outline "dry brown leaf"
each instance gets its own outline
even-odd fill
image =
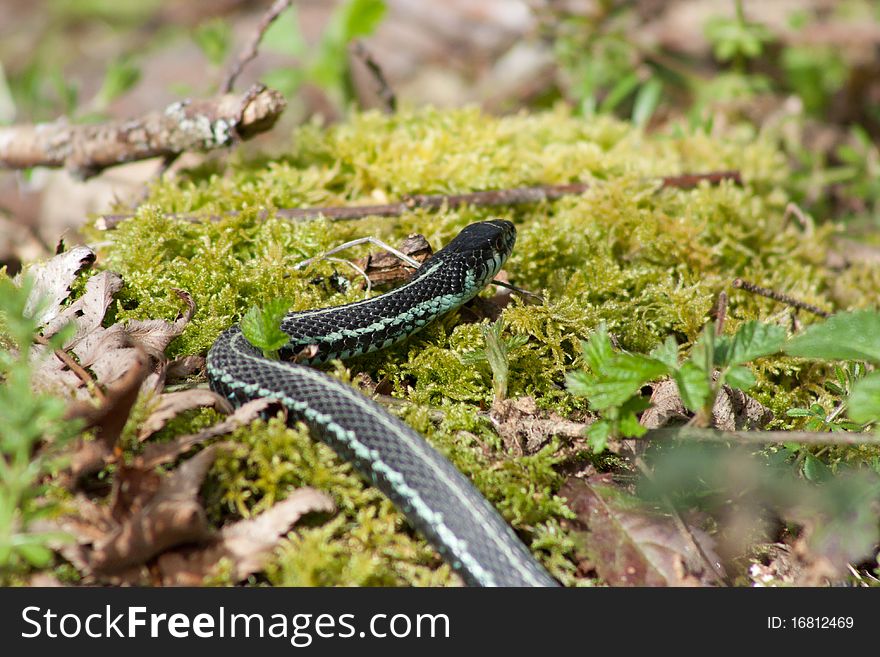
[[[580,549],[593,565],[600,577],[611,586],[707,586],[717,581],[711,567],[669,519],[644,508],[637,500],[614,484],[609,475],[597,475],[586,480],[569,479],[560,492],[578,518],[573,524],[579,531],[583,542]],[[704,553],[720,568],[720,561],[714,553],[712,539],[699,529],[688,528]]]
[[[240,407],[231,415],[224,420],[195,434],[180,436],[171,441],[164,443],[147,445],[142,454],[135,459],[135,466],[142,469],[147,469],[171,462],[194,447],[212,438],[228,433],[259,418],[268,409],[275,406],[284,409],[275,400],[260,398],[246,403]]]
[[[209,389],[197,388],[192,388],[186,390],[162,394],[159,398],[158,404],[141,426],[138,433],[138,440],[142,442],[161,429],[172,419],[185,410],[203,407],[212,407],[219,412],[227,414],[233,411],[231,404],[225,399]]]
[[[116,529],[94,544],[89,563],[93,572],[113,572],[144,563],[156,555],[171,547],[186,543],[203,541],[210,537],[212,532],[198,498],[198,494],[203,480],[215,457],[217,446],[211,446],[185,462],[172,473],[162,479],[155,494],[142,507],[118,525]]]
[[[34,265],[27,269],[25,274],[33,280],[34,284],[25,306],[25,314],[32,316],[38,326],[42,326],[56,317],[60,311],[60,304],[70,295],[70,287],[79,272],[88,267],[95,261],[95,254],[89,247],[79,246],[55,256],[45,263]],[[21,275],[15,281],[20,283]]]
[[[112,302],[113,295],[121,289],[123,282],[121,277],[114,272],[104,271],[93,276],[87,281],[84,293],[81,297],[59,312],[44,328],[43,335],[48,338],[53,335],[69,322],[74,324],[76,332],[63,346],[66,350],[85,336],[100,327],[107,309]]]
[[[735,431],[761,429],[773,419],[773,413],[753,398],[743,392],[724,385],[713,406],[712,426],[723,431]],[[669,423],[678,424],[686,422],[693,414],[684,407],[675,381],[670,379],[655,385],[651,397],[651,407],[642,414],[639,422],[648,429],[661,428]]]
[[[107,390],[104,401],[98,407],[89,402],[75,402],[67,409],[66,419],[78,418],[83,420],[87,429],[94,429],[96,434],[95,440],[89,441],[79,440],[71,459],[71,475],[74,481],[103,467],[113,452],[119,437],[128,419],[132,407],[137,399],[141,386],[149,371],[145,357],[135,360],[134,366],[117,382]]]
[[[55,332],[69,320],[76,326],[75,336],[64,346],[74,353],[81,366],[89,370],[99,385],[110,386],[124,377],[138,359],[138,349],[144,350],[158,363],[165,363],[164,350],[173,338],[181,334],[194,313],[195,305],[188,293],[176,291],[186,304],[186,308],[174,322],[159,320],[133,320],[124,324],[118,323],[106,328],[101,325],[114,293],[122,286],[122,278],[111,272],[101,272],[88,281],[84,295],[56,317],[49,327]],[[89,400],[91,396],[82,379],[70,370],[58,358],[47,358],[43,367],[37,369],[33,384],[38,390],[55,391],[64,390],[77,400]],[[33,349],[34,358],[45,354],[46,347],[36,344]],[[161,374],[151,378],[148,383],[154,388],[161,387]]]
[[[556,413],[539,411],[533,397],[522,397],[517,399],[496,400],[493,404],[490,413],[490,419],[509,450],[518,455],[531,454],[539,450],[554,436],[575,439],[583,438],[585,430],[592,421],[576,422],[564,419]]]
[[[385,250],[370,254],[366,257],[353,262],[366,273],[372,285],[376,286],[393,284],[407,280],[412,276],[414,268],[390,252]],[[432,255],[432,248],[423,235],[417,234],[411,234],[398,247],[399,251],[419,262],[423,262]]]
[[[181,334],[195,313],[195,303],[190,294],[182,290],[174,290],[177,295],[186,304],[186,310],[180,313],[174,322],[168,322],[164,320],[131,320],[125,324],[125,330],[129,335],[146,349],[148,353],[158,361],[164,359],[164,352],[169,343]]]
[[[233,569],[231,574],[234,581],[240,581],[262,569],[266,558],[297,521],[306,513],[317,512],[334,513],[335,505],[331,497],[325,493],[311,488],[302,488],[295,491],[284,500],[253,519],[243,520],[224,528],[207,546],[166,552],[159,556],[158,567],[164,585],[191,586],[201,585],[206,576],[211,575],[221,559],[228,559]]]

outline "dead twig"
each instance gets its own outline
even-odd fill
[[[362,219],[370,216],[389,217],[400,216],[418,209],[433,211],[444,209],[452,209],[468,205],[480,207],[515,206],[557,200],[566,196],[583,194],[591,188],[591,183],[572,183],[557,185],[545,185],[473,192],[460,194],[406,195],[397,203],[375,205],[314,207],[306,208],[282,208],[275,212],[276,216],[295,221],[302,221],[323,218],[333,221]],[[741,177],[738,171],[723,171],[698,174],[689,174],[661,178],[661,189],[673,188],[684,189],[692,188],[701,182],[713,184],[728,180],[741,185]],[[101,216],[95,224],[98,229],[109,230],[133,216],[132,214],[109,214]],[[224,217],[237,216],[239,211],[230,211],[222,215],[170,214],[170,218],[193,222],[208,220],[217,221]],[[266,211],[260,216],[267,216]]]
[[[786,294],[771,289],[765,288],[739,278],[735,278],[732,284],[734,288],[740,289],[769,298],[792,307],[804,310],[825,318],[831,317],[831,314],[821,309],[816,306],[794,298]]]
[[[396,96],[385,75],[381,67],[364,44],[362,40],[358,39],[350,43],[349,50],[352,56],[362,63],[374,81],[376,85],[375,91],[378,98],[381,103],[382,109],[386,114],[392,114],[396,112],[397,108],[397,103]]]
[[[221,93],[227,94],[231,92],[237,79],[247,64],[257,56],[260,42],[268,29],[281,13],[291,5],[292,0],[276,0],[264,14],[261,18],[251,39],[230,68],[221,87]]]
[[[97,125],[71,124],[63,120],[42,124],[0,127],[0,167],[22,169],[38,166],[65,167],[75,175],[85,178],[95,175],[104,169],[124,163],[157,157],[169,158],[184,151],[204,151],[230,146],[237,138],[246,139],[271,128],[286,106],[285,100],[279,92],[259,86],[250,90],[243,96],[227,94],[208,99],[180,101],[135,119],[112,121]]]
[[[728,299],[726,292],[721,291],[718,296],[715,311],[716,326],[715,329],[716,335],[722,335],[727,313]]]
[[[678,427],[667,427],[649,430],[642,440],[667,439],[675,439],[689,441],[735,443],[762,445],[778,443],[795,443],[809,445],[880,445],[880,438],[872,433],[785,431],[719,431],[713,429],[682,426]]]
[[[91,375],[72,358],[67,352],[62,349],[54,349],[55,356],[80,378],[87,388],[94,391],[95,395],[102,403],[106,402],[106,397]],[[50,344],[48,340],[41,335],[37,335],[33,338],[37,343],[48,347]]]

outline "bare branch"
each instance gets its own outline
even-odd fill
[[[271,128],[287,104],[279,92],[258,86],[248,91],[244,96],[224,95],[209,99],[187,100],[173,103],[161,111],[152,112],[136,119],[115,121],[94,125],[71,124],[63,120],[43,124],[0,127],[0,167],[19,169],[37,166],[64,167],[83,178],[95,175],[106,168],[128,162],[161,156],[167,158],[186,151],[206,151],[231,145],[236,138],[246,139]]]
[[[404,196],[400,202],[378,205],[313,207],[307,208],[285,208],[276,210],[276,216],[295,221],[315,219],[323,217],[332,221],[361,219],[372,216],[388,217],[399,216],[417,209],[436,211],[445,208],[452,209],[467,205],[482,207],[511,206],[556,200],[566,196],[582,194],[591,188],[591,183],[573,183],[568,184],[513,188],[456,194],[418,195]],[[736,170],[666,177],[661,179],[661,188],[691,188],[704,181],[714,184],[727,180],[741,184],[740,174]],[[96,223],[97,228],[107,230],[115,228],[118,224],[135,215],[129,214],[108,214],[101,217]],[[218,215],[170,214],[171,218],[194,222],[206,220],[216,221],[222,218]],[[222,216],[236,216],[238,211],[230,211]]]
[[[247,64],[257,56],[260,42],[270,26],[284,10],[290,6],[292,0],[276,0],[261,18],[254,34],[246,47],[239,55],[237,59],[231,67],[221,87],[221,92],[227,94],[231,92],[237,79]]]
[[[685,426],[679,427],[667,427],[650,430],[644,435],[643,440],[660,439],[677,439],[691,441],[737,443],[755,445],[779,443],[796,443],[808,445],[880,445],[880,437],[872,433],[830,432],[786,431],[723,431]]]
[[[772,289],[765,288],[739,278],[735,278],[732,284],[734,288],[746,290],[751,293],[766,297],[787,305],[810,312],[824,318],[829,318],[831,314],[813,305]]]
[[[374,81],[376,87],[375,92],[381,104],[383,112],[387,114],[393,114],[397,109],[397,101],[396,96],[385,75],[383,70],[361,39],[353,41],[349,47],[349,51],[352,57],[363,64],[364,67]]]

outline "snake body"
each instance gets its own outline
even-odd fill
[[[466,583],[473,586],[551,586],[556,584],[494,508],[450,462],[430,446],[421,435],[350,386],[312,368],[285,360],[269,360],[247,341],[237,324],[220,335],[207,356],[207,371],[211,387],[237,405],[258,397],[272,398],[287,407],[289,425],[303,420],[314,436],[324,441],[390,498],[415,529],[419,530]],[[282,358],[300,354],[305,347],[317,345],[306,365],[338,358],[343,359],[388,347],[421,330],[433,320],[472,299],[497,274],[513,247],[517,233],[511,222],[494,220],[467,225],[449,244],[429,259],[404,286],[373,298],[341,306],[287,314],[280,326],[291,340],[281,351]]]

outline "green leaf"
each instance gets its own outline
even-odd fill
[[[823,323],[808,327],[804,332],[792,338],[783,348],[785,352],[791,355],[811,358],[833,360],[865,360],[880,365],[880,313],[874,310],[862,310],[836,314]]]
[[[639,85],[639,76],[634,72],[623,77],[612,87],[599,106],[599,113],[610,113]]]
[[[140,80],[141,70],[130,57],[123,56],[112,61],[107,69],[102,86],[96,96],[96,105],[101,108],[105,107],[114,100],[128,91]]]
[[[785,330],[780,326],[753,321],[749,321],[743,324],[734,336],[728,340],[719,340],[715,354],[715,364],[720,366],[737,365],[745,363],[760,357],[776,353],[782,345],[785,338]]]
[[[43,545],[35,543],[25,543],[17,546],[16,550],[28,563],[36,568],[46,568],[52,561],[52,551]]]
[[[265,72],[261,77],[261,81],[266,85],[277,90],[285,96],[292,96],[300,87],[305,79],[305,75],[304,71],[298,68],[277,68]]]
[[[193,33],[193,39],[210,63],[215,66],[222,64],[227,56],[231,45],[232,31],[228,22],[220,18],[217,18],[204,22],[197,26]]]
[[[268,50],[293,57],[302,57],[307,51],[307,47],[303,37],[295,5],[291,6],[277,17],[264,34],[262,43]]]
[[[342,26],[342,36],[346,42],[355,38],[372,34],[384,17],[387,9],[385,0],[349,0],[341,9],[339,19]]]
[[[384,0],[349,0],[334,12],[318,46],[318,55],[309,72],[312,79],[321,86],[335,89],[340,85],[347,66],[347,45],[353,39],[372,34],[384,16],[387,8]]]
[[[566,387],[570,393],[576,396],[583,397],[588,396],[589,386],[594,382],[595,377],[582,370],[576,370],[566,373],[565,379]],[[481,350],[482,360],[485,360],[485,352]]]
[[[830,468],[823,462],[811,454],[808,454],[805,459],[803,467],[804,476],[809,480],[815,482],[820,482],[828,480],[832,475]]]
[[[880,372],[875,371],[855,382],[848,403],[848,415],[854,421],[862,424],[880,419]]]
[[[621,436],[627,438],[639,438],[647,432],[647,428],[640,424],[637,415],[631,411],[622,414],[618,422],[618,425]]]
[[[668,373],[667,365],[657,360],[638,354],[621,353],[614,356],[587,387],[587,395],[592,410],[599,410],[623,404],[646,383]]]
[[[280,328],[280,323],[283,317],[287,312],[291,305],[288,300],[281,298],[270,300],[262,309],[255,305],[246,313],[241,322],[241,329],[244,336],[252,345],[262,350],[266,357],[277,357],[276,351],[288,343],[289,338]]]
[[[754,375],[749,368],[739,366],[735,366],[726,373],[725,382],[733,388],[744,391],[749,389],[757,383]]]
[[[703,369],[693,362],[689,361],[683,364],[673,375],[683,403],[689,410],[696,411],[704,407],[711,392],[711,388],[707,371]]]
[[[632,113],[632,122],[638,126],[643,126],[647,124],[659,104],[663,88],[662,82],[656,78],[652,78],[640,88],[635,100]]]
[[[604,369],[605,365],[614,355],[613,347],[608,336],[606,325],[602,322],[596,329],[587,341],[582,342],[583,351],[582,352],[583,359],[592,372],[597,373]]]
[[[589,426],[587,432],[588,443],[592,451],[598,454],[603,452],[607,446],[607,442],[611,434],[612,424],[609,420],[600,419]]]
[[[666,364],[671,369],[677,368],[678,362],[678,344],[673,336],[667,336],[666,340],[660,345],[650,352],[650,356],[655,359]]]

